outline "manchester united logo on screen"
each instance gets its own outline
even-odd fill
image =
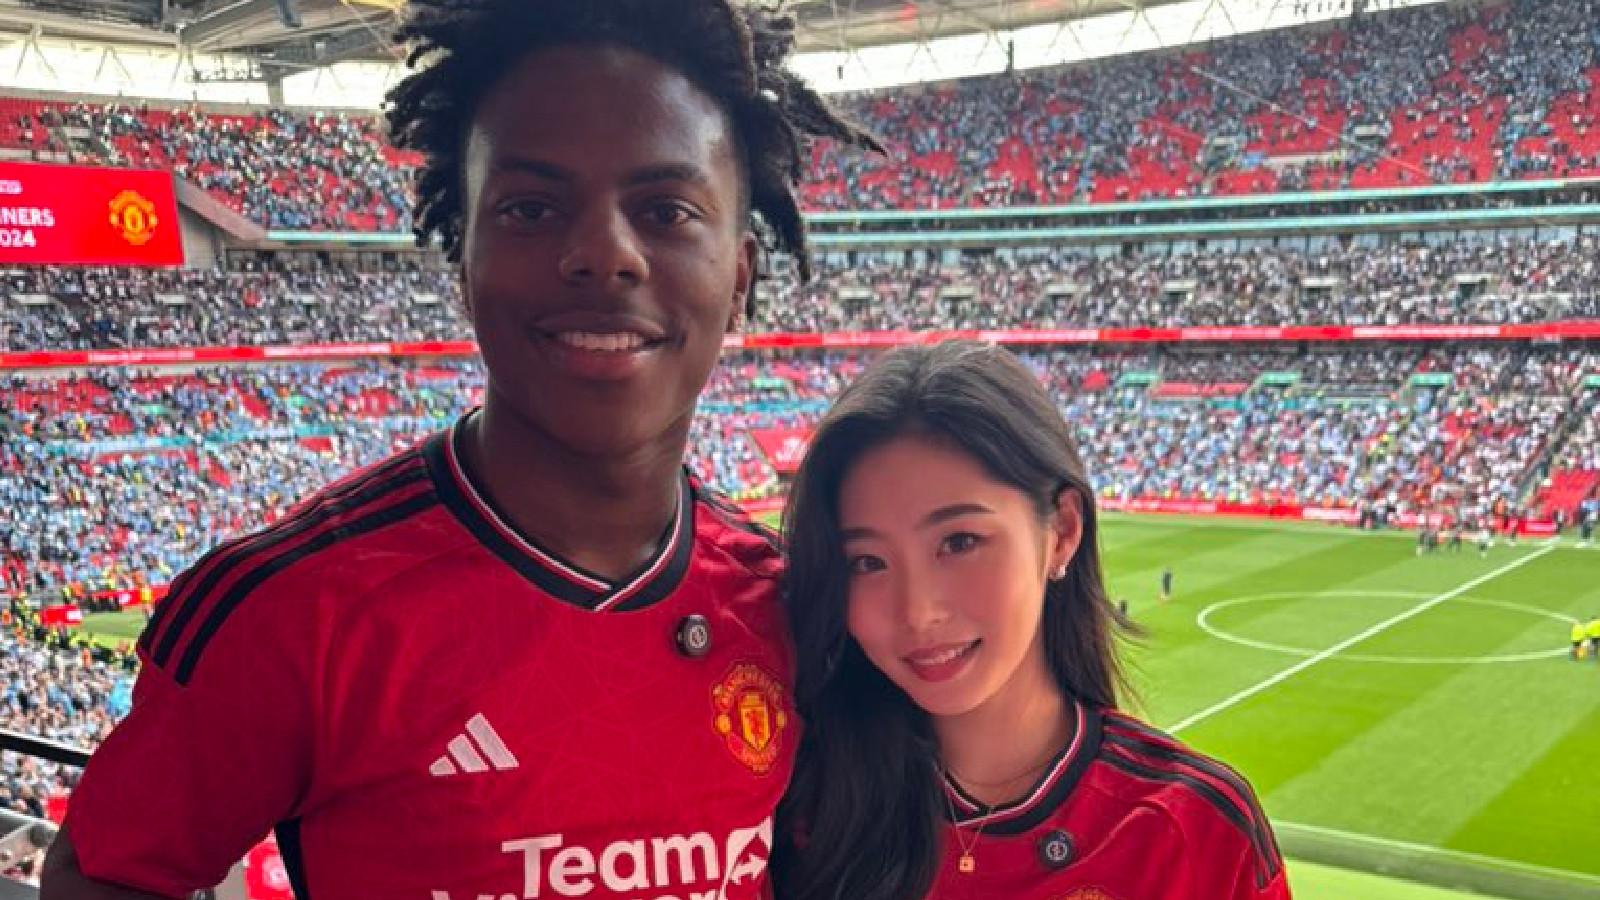
[[[757,774],[763,775],[770,771],[780,755],[784,730],[788,727],[788,714],[785,709],[785,691],[778,681],[758,666],[751,664],[737,664],[712,691],[715,728],[734,757]]]
[[[155,212],[155,205],[135,191],[125,189],[109,203],[109,221],[112,227],[119,229],[123,239],[135,246],[142,246],[152,239],[159,220]]]

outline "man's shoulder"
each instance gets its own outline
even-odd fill
[[[781,536],[776,530],[764,524],[725,496],[701,483],[696,479],[690,479],[696,504],[696,552],[722,555],[757,577],[775,579],[782,575],[784,555]]]
[[[312,495],[271,526],[226,542],[204,556],[175,580],[166,598],[159,604],[138,643],[146,664],[165,671],[180,684],[188,683],[202,654],[228,621],[245,610],[252,620],[303,608],[325,592],[307,590],[306,585],[331,585],[357,575],[363,579],[382,577],[384,568],[414,564],[414,554],[371,554],[361,541],[382,532],[403,542],[402,528],[439,504],[426,463],[418,450],[408,450],[347,476]],[[418,541],[417,550],[432,553],[437,549]]]

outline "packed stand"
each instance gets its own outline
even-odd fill
[[[356,466],[377,460],[456,416],[480,394],[481,378],[475,365],[455,363],[440,366],[280,367],[202,371],[189,375],[136,375],[109,369],[59,380],[35,380],[14,374],[0,384],[0,510],[0,591],[54,600],[85,600],[105,591],[164,584],[206,550],[228,537],[269,523],[310,492]]]
[[[137,347],[259,346],[413,340],[465,340],[470,334],[459,313],[458,281],[441,268],[421,267],[380,274],[333,267],[316,270],[176,270],[77,267],[12,269],[0,276],[0,290],[10,302],[0,302],[0,350],[116,349]]]
[[[850,265],[822,260],[817,278],[803,287],[790,275],[778,275],[763,285],[752,332],[1306,325],[1504,324],[1600,318],[1600,240],[1586,234],[1569,243],[1503,241],[1339,251],[1259,250],[1103,257],[1064,247],[1023,258],[967,257],[958,264],[890,262],[870,257]],[[457,277],[443,265],[430,261],[372,273],[331,266],[317,269],[189,270],[26,268],[0,273],[0,349],[11,351],[468,340]]]
[[[1106,257],[1064,247],[1024,257],[968,257],[960,263],[893,264],[869,258],[851,265],[824,262],[818,278],[806,286],[781,281],[771,286],[756,326],[771,331],[851,331],[906,329],[1344,325],[1493,324],[1600,318],[1600,241],[1586,234],[1571,242],[1537,242],[1528,240],[1464,241],[1447,245],[1310,251],[1286,248]]]
[[[148,102],[99,104],[0,99],[0,145],[24,149],[44,159],[69,159],[75,163],[167,169],[195,184],[228,207],[270,230],[405,232],[410,230],[411,186],[417,155],[394,149],[384,141],[379,123],[370,116],[297,112],[278,108],[244,114],[213,114],[192,105],[174,110],[155,108]]]
[[[1058,397],[1077,430],[1098,492],[1111,499],[1188,499],[1345,506],[1392,495],[1406,503],[1481,504],[1519,496],[1561,446],[1580,453],[1590,444],[1560,441],[1594,406],[1578,403],[1585,377],[1600,374],[1597,356],[1502,345],[1458,348],[1391,347],[1352,351],[1348,360],[1327,350],[1193,349],[1027,351],[1023,356]],[[12,375],[0,388],[0,549],[0,592],[50,599],[86,599],[104,591],[164,583],[212,545],[273,520],[315,487],[441,427],[481,397],[482,374],[476,363],[253,367],[161,376],[108,371],[42,381]],[[690,463],[708,483],[742,501],[781,494],[782,479],[753,436],[766,429],[808,429],[869,358],[865,354],[731,354],[714,374],[691,432]]]
[[[1411,391],[1409,417],[1390,422],[1371,449],[1366,474],[1368,496],[1375,499],[1395,497],[1415,508],[1447,507],[1462,510],[1467,517],[1487,515],[1497,505],[1516,505],[1572,406],[1575,386],[1569,375],[1569,362],[1555,354],[1524,357],[1523,350],[1429,351],[1418,368],[1419,377],[1434,373],[1446,376],[1439,384],[1418,378]]]
[[[888,156],[864,156],[821,141],[813,147],[804,201],[813,209],[895,209],[1052,204],[1326,189],[1392,187],[1600,175],[1600,50],[1597,0],[1515,0],[1499,5],[1441,4],[1399,11],[1372,12],[1346,23],[1253,34],[1169,54],[1136,54],[1080,65],[920,85],[839,98],[846,111],[885,139]],[[0,102],[0,144],[45,158],[169,167],[271,229],[408,231],[409,191],[419,158],[387,145],[375,117],[276,110],[247,114],[207,114],[190,106],[172,111],[141,104],[46,103],[13,99]]]

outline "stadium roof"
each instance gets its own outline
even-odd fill
[[[395,15],[405,0],[166,0],[0,0],[0,29],[112,42],[177,46],[204,52],[246,52],[290,65],[318,65],[349,58],[382,58]],[[1164,5],[1177,0],[790,0],[788,6],[800,20],[800,44],[803,51],[836,51],[926,40],[954,35],[992,32]]]
[[[1026,26],[1075,20],[1109,13],[1166,5],[1174,0],[977,0],[793,0],[789,5],[801,22],[801,49],[807,51],[839,51],[964,34],[1004,31]]]
[[[406,0],[0,0],[0,57],[13,89],[210,102],[357,109],[373,109],[403,71],[389,37]],[[823,92],[854,91],[1083,62],[1103,57],[1228,38],[1232,36],[1450,0],[787,0],[801,20],[801,52],[793,68]]]

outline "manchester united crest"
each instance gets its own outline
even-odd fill
[[[785,706],[785,691],[778,681],[757,665],[742,663],[734,666],[712,690],[715,729],[735,758],[758,775],[769,772],[779,758],[784,733],[790,721]]]
[[[111,200],[109,207],[109,224],[118,230],[127,242],[135,246],[142,246],[152,239],[159,220],[155,213],[155,205],[134,190],[124,190]]]

